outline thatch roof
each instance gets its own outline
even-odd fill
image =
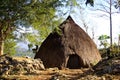
[[[61,68],[63,67],[74,68],[89,67],[94,65],[100,61],[101,59],[101,57],[94,42],[93,41],[84,30],[77,25],[70,16],[59,26],[59,27],[61,31],[61,34],[60,34],[56,32],[51,33],[45,40],[42,44],[38,52],[36,53],[35,58],[41,58],[41,61],[42,59],[44,66],[48,68],[53,67],[57,67]]]

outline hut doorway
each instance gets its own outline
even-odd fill
[[[81,61],[80,57],[76,54],[72,54],[71,56],[70,54],[67,64],[67,68],[72,69],[80,69],[81,67]]]

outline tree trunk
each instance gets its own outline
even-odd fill
[[[4,49],[4,41],[2,40],[0,40],[0,55],[3,55]]]
[[[3,55],[4,51],[4,40],[2,31],[0,29],[0,56]]]
[[[110,46],[112,47],[112,11],[111,10],[112,10],[111,6],[112,8],[112,0],[110,0]]]

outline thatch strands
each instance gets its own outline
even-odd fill
[[[70,68],[74,68],[89,67],[94,65],[98,63],[101,59],[101,57],[94,42],[93,41],[84,30],[79,27],[73,20],[70,16],[59,26],[59,28],[61,31],[61,33],[54,32],[50,34],[42,44],[38,52],[36,53],[35,58],[40,58],[43,62],[46,68],[54,67],[63,68],[67,67]]]

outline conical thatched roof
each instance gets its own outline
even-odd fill
[[[41,58],[42,61],[46,68],[55,67],[62,68],[66,67],[70,68],[74,68],[89,67],[94,65],[100,61],[101,59],[101,57],[94,42],[93,41],[84,30],[79,27],[73,20],[70,16],[59,26],[59,27],[61,31],[61,34],[60,34],[56,32],[51,33],[45,40],[42,44],[38,52],[36,53],[35,58]]]

